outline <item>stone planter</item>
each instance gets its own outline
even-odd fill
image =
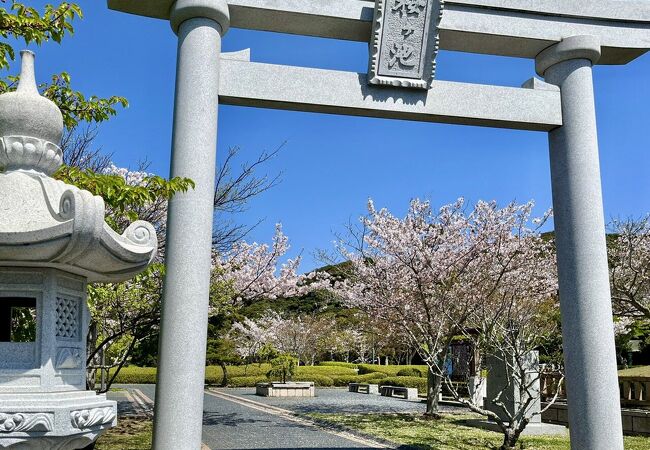
[[[258,383],[256,386],[256,395],[267,397],[314,397],[315,393],[314,382],[289,382],[285,383],[277,382],[270,382],[268,383]]]

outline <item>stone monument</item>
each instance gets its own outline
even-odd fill
[[[650,49],[650,0],[156,0],[107,0],[111,9],[169,21],[178,38],[177,74],[172,151],[172,176],[191,177],[197,189],[174,197],[168,214],[167,271],[164,289],[154,435],[155,449],[196,449],[200,448],[205,347],[208,310],[215,151],[217,135],[217,105],[222,104],[517,129],[548,132],[558,256],[559,285],[572,449],[577,450],[623,450],[623,443],[606,250],[592,72],[594,64],[627,64]],[[248,52],[221,55],[221,40],[230,27],[366,42],[369,46],[369,73],[356,73],[250,62]],[[533,78],[518,88],[431,80],[437,51],[447,50],[535,59],[537,74],[546,81]],[[178,320],[180,310],[186,320]]]
[[[62,153],[59,147],[63,128],[62,114],[55,104],[39,95],[35,81],[33,52],[23,51],[20,82],[16,91],[0,95],[0,448],[40,449],[76,449],[88,446],[102,433],[116,423],[116,403],[86,389],[86,338],[90,318],[86,300],[87,282],[116,282],[128,279],[146,268],[156,255],[157,241],[153,225],[137,220],[120,236],[104,222],[105,207],[102,199],[50,177],[62,163]]]
[[[532,351],[525,356],[523,361],[517,362],[513,355],[489,355],[487,359],[488,372],[485,403],[485,408],[497,414],[502,420],[509,422],[511,417],[515,417],[525,402],[532,399],[530,404],[526,411],[522,411],[524,416],[528,417],[532,423],[541,423],[541,414],[539,370],[539,357],[537,351]],[[513,373],[520,367],[526,371],[526,386],[521,386],[521,377]],[[497,397],[507,412],[494,402]]]

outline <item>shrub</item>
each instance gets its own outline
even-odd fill
[[[148,367],[126,366],[121,369],[114,383],[123,384],[155,384],[157,367]],[[243,377],[260,377],[265,379],[265,375],[272,367],[268,364],[252,364],[247,366],[227,366],[228,378]],[[205,383],[218,385],[222,382],[223,372],[220,366],[206,366]]]
[[[156,384],[156,377],[157,369],[154,367],[146,367],[128,366],[121,369],[116,378],[115,383],[124,384]]]
[[[428,369],[426,365],[383,365],[361,364],[359,367],[359,374],[363,374],[377,372],[384,373],[389,376],[392,377],[398,376],[398,372],[405,369],[416,369],[420,371],[420,373],[425,374],[427,373]]]
[[[312,374],[306,375],[299,374],[293,377],[293,381],[310,381],[315,383],[315,386],[324,387],[330,387],[334,385],[333,379],[330,376]]]
[[[385,378],[380,381],[380,386],[396,386],[412,388],[417,388],[419,393],[423,393],[426,394],[427,384],[427,379],[422,377],[405,377],[389,377]]]
[[[335,386],[348,386],[349,383],[361,383],[376,384],[382,379],[387,377],[387,375],[382,373],[369,373],[371,374],[359,375],[348,375],[336,376],[332,377]]]
[[[342,367],[354,369],[358,369],[358,365],[354,363],[341,362],[335,361],[323,361],[325,362],[321,362],[317,365],[322,366],[327,366]]]
[[[267,377],[271,380],[274,381],[279,379],[284,383],[291,380],[297,371],[298,364],[298,360],[294,357],[288,354],[281,354],[272,360],[271,361],[271,370],[267,373]]]
[[[257,375],[258,376],[250,376],[234,377],[229,380],[228,386],[233,387],[255,387],[256,384],[262,382],[267,382],[268,380],[265,376],[261,376]]]
[[[415,377],[421,377],[424,375],[423,374],[419,369],[412,367],[408,368],[407,368],[399,370],[396,375],[402,377],[402,376]]]
[[[297,370],[297,374],[306,375],[310,374],[319,375],[332,376],[353,375],[357,375],[356,370],[350,368],[335,366],[300,366]]]

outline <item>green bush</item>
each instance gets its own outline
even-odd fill
[[[415,369],[419,370],[421,374],[426,374],[428,369],[426,365],[381,365],[363,364],[359,364],[359,374],[364,374],[376,372],[384,373],[389,376],[392,377],[398,376],[398,372],[405,369]]]
[[[156,375],[157,369],[154,367],[145,367],[130,366],[122,368],[115,379],[115,383],[124,384],[156,384]],[[110,371],[112,376],[113,370]]]
[[[299,374],[294,376],[292,381],[310,381],[315,383],[315,386],[324,387],[330,387],[334,385],[333,379],[330,376],[311,374],[307,375]]]
[[[332,377],[335,386],[343,387],[348,385],[350,383],[361,383],[376,384],[382,379],[387,377],[387,375],[383,373],[369,373],[371,374],[357,375],[348,375],[336,376]]]
[[[115,383],[122,384],[155,384],[157,367],[146,367],[128,366],[122,368],[118,374]],[[227,366],[228,378],[241,377],[260,377],[265,378],[266,373],[272,368],[269,364],[252,364],[247,366]],[[223,377],[223,372],[220,366],[206,366],[205,383],[219,385]]]
[[[293,378],[294,381],[313,381],[319,387],[329,387],[334,385],[333,378],[346,377],[350,378],[357,377],[356,372],[352,369],[342,367],[326,366],[299,366],[297,373]],[[253,363],[247,367],[243,366],[227,366],[228,376],[228,385],[232,387],[254,387],[256,383],[268,381],[266,374],[272,367],[268,364],[259,365]],[[128,366],[121,369],[114,383],[125,384],[155,384],[157,368],[153,367],[146,367]],[[206,366],[205,384],[219,385],[222,380],[223,372],[220,366]],[[384,374],[373,373],[363,377],[358,377],[362,382],[379,377],[385,377]],[[338,386],[345,386],[346,384],[338,384]]]
[[[315,375],[333,376],[352,375],[358,375],[355,369],[343,367],[335,366],[301,366],[297,368],[297,374],[304,375],[314,374]]]
[[[325,366],[344,367],[354,369],[358,369],[358,365],[354,363],[341,362],[335,361],[323,361],[325,362],[321,362],[317,365],[321,366]]]
[[[422,377],[424,376],[422,372],[418,369],[413,367],[409,367],[411,368],[407,368],[399,370],[396,375],[402,377],[400,376],[418,377]]]
[[[229,379],[228,387],[234,387],[238,388],[243,387],[255,387],[256,384],[262,382],[268,382],[267,376],[262,376],[256,375],[258,376],[250,376],[234,377]]]
[[[412,388],[417,388],[419,393],[426,394],[427,386],[427,379],[420,377],[413,377],[410,376],[406,377],[389,377],[385,378],[380,381],[380,386],[396,386]]]

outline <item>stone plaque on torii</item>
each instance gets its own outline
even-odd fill
[[[593,64],[627,64],[650,49],[650,0],[151,0],[107,0],[110,9],[168,20],[179,37],[171,175],[193,178],[197,189],[177,196],[170,202],[167,245],[167,272],[164,290],[154,435],[155,449],[199,449],[201,437],[203,385],[208,304],[213,193],[218,103],[337,114],[485,126],[548,132],[558,257],[559,281],[572,449],[623,450],[606,249],[592,75]],[[230,27],[369,42],[369,72],[364,74],[250,62],[248,51],[220,55],[221,39]],[[521,89],[433,80],[438,49],[529,58],[536,60],[536,71],[545,81],[532,78]]]

